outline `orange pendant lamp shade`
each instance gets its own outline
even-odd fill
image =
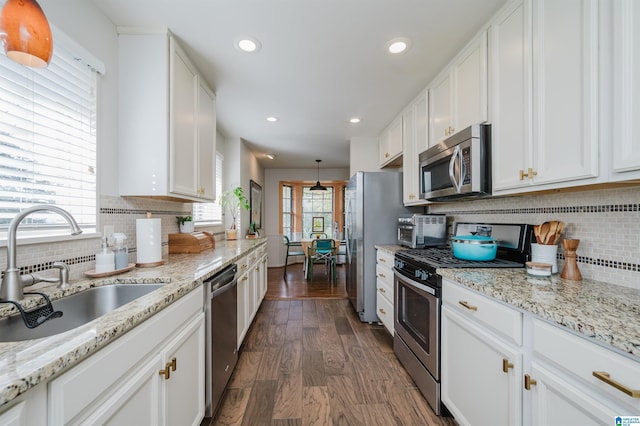
[[[11,59],[21,64],[36,68],[46,68],[51,59],[53,51],[53,40],[51,30],[47,19],[38,3],[34,0],[7,0],[0,12],[0,38],[7,56]]]

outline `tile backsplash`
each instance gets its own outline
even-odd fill
[[[640,289],[640,186],[619,189],[609,189],[564,193],[497,198],[431,205],[429,209],[433,213],[447,213],[450,222],[459,221],[497,223],[523,223],[538,224],[552,220],[560,220],[566,223],[565,237],[580,239],[580,244],[577,251],[579,268],[584,278],[632,287]],[[560,271],[565,261],[561,243],[558,250]]]
[[[136,263],[136,219],[146,217],[146,212],[151,212],[153,217],[161,219],[162,237],[162,253],[164,257],[168,252],[168,234],[179,232],[176,216],[191,215],[191,204],[152,199],[109,196],[102,196],[100,200],[100,207],[99,212],[100,224],[98,232],[102,232],[105,225],[112,225],[115,232],[122,232],[128,237],[125,242],[129,249],[129,262]],[[23,274],[37,272],[43,276],[56,276],[56,271],[50,271],[51,264],[56,261],[62,261],[68,264],[70,268],[70,280],[82,278],[84,272],[95,268],[95,254],[100,248],[100,238],[87,238],[50,243],[18,245],[17,250],[17,265]],[[217,240],[224,237],[224,230],[220,227],[199,228],[196,230],[212,232]],[[0,249],[0,270],[4,270],[6,265],[6,249]]]

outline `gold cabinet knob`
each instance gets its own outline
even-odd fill
[[[383,315],[386,315],[386,311],[383,311],[385,310],[381,308],[380,310],[379,308],[379,312]]]
[[[387,158],[391,155],[388,153],[389,152],[385,153],[385,158]]]
[[[507,374],[509,369],[514,367],[513,363],[510,363],[507,358],[503,358],[502,363],[502,371]]]
[[[527,390],[531,390],[531,386],[533,386],[537,385],[537,381],[533,379],[527,374],[525,374],[524,377],[524,388]]]
[[[167,362],[164,369],[159,371],[159,375],[160,375],[164,376],[165,380],[169,380],[171,371],[176,371],[177,367],[177,360],[174,356],[174,358],[172,358],[171,362]]]
[[[525,177],[531,179],[538,174],[538,173],[531,168],[528,168],[527,172],[526,173],[523,169],[519,170],[519,180],[524,180]]]
[[[378,291],[382,293],[386,293],[385,289],[383,288],[379,288]]]

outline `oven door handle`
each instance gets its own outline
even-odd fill
[[[459,146],[456,146],[450,160],[449,165],[449,177],[452,184],[456,190],[457,193],[460,193],[462,182],[462,180],[457,181],[455,174],[455,168],[456,162],[460,161],[462,164],[461,157],[461,151]],[[461,171],[460,166],[459,165],[459,170]]]
[[[394,273],[395,277],[402,281],[403,283],[428,293],[432,295],[432,296],[436,296],[436,290],[431,287],[415,281],[407,277],[394,269]]]

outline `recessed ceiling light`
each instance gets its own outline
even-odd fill
[[[276,117],[272,116],[268,117],[265,119],[269,122],[276,122],[280,120]]]
[[[260,42],[254,38],[246,37],[237,41],[236,46],[241,51],[249,53],[254,53],[260,50],[261,46]]]
[[[276,156],[273,154],[269,153],[264,155],[271,160],[275,159]]]
[[[361,119],[356,117],[349,119],[350,123],[355,124],[360,123]]]
[[[401,53],[407,50],[410,46],[410,40],[404,37],[398,37],[400,38],[395,38],[387,42],[385,46],[387,51],[392,54],[396,54]]]

